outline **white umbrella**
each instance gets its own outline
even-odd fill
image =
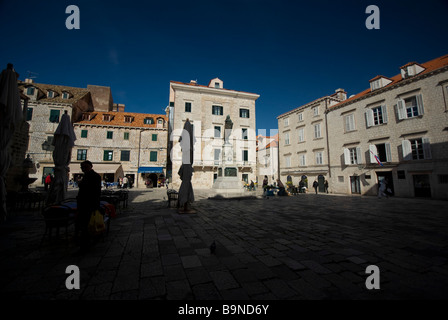
[[[53,158],[55,166],[54,171],[54,178],[51,183],[50,190],[46,201],[47,205],[54,203],[58,203],[64,200],[68,183],[69,166],[71,157],[71,152],[76,138],[73,127],[66,111],[62,116],[59,124],[54,134],[54,138],[52,143],[55,147],[53,154]]]
[[[179,140],[181,144],[182,154],[182,164],[178,172],[179,175],[182,181],[179,191],[178,199],[180,207],[183,212],[194,212],[187,208],[188,204],[194,202],[194,194],[193,187],[191,181],[193,170],[192,166],[193,162],[193,148],[194,142],[193,129],[191,124],[187,118],[185,123],[183,131],[181,136]]]
[[[22,111],[19,92],[17,83],[18,75],[14,70],[12,64],[8,64],[6,69],[0,74],[0,195],[1,199],[0,216],[2,220],[5,220],[7,216],[6,205],[6,192],[5,177],[10,164],[11,156],[9,149],[9,146],[12,141],[12,138],[17,125],[22,121]]]

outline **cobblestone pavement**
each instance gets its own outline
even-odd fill
[[[76,257],[77,246],[71,241],[43,239],[44,223],[38,211],[23,212],[0,226],[0,298],[5,299],[89,299],[235,300],[340,299],[445,299],[448,295],[448,225],[447,202],[423,199],[384,198],[319,194],[301,194],[296,196],[263,198],[257,191],[258,197],[242,199],[208,199],[207,190],[196,190],[195,214],[179,214],[176,209],[167,207],[166,190],[131,189],[128,208],[119,210],[117,218],[113,219],[109,235],[98,241],[89,253]],[[366,285],[366,267],[375,264],[380,270],[380,290],[367,290]],[[68,290],[65,283],[68,276],[65,268],[70,265],[79,266],[81,278],[79,290]],[[216,244],[216,253],[211,255],[209,247],[214,240]]]

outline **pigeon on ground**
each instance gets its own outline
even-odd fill
[[[216,248],[216,244],[214,240],[213,242],[210,246],[210,252],[211,254],[215,254]]]

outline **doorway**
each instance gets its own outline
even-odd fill
[[[361,192],[360,181],[360,177],[358,176],[352,176],[350,177],[351,193],[354,194],[360,194]]]
[[[319,193],[323,193],[325,192],[325,188],[324,185],[325,179],[323,175],[319,175],[318,178],[318,189]]]
[[[383,179],[387,179],[387,189],[389,189],[391,190],[386,192],[388,192],[388,195],[394,195],[394,190],[392,173],[391,171],[387,171],[385,172],[376,172],[377,177],[378,181],[377,180],[378,186],[378,192],[379,190],[380,183]]]
[[[429,175],[427,174],[419,174],[417,175],[413,175],[414,192],[414,196],[417,197],[425,197],[430,198],[431,196],[431,191]]]

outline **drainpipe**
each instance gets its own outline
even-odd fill
[[[139,175],[138,170],[140,166],[140,158],[141,142],[141,133],[145,130],[140,130],[139,132],[139,136],[138,153],[138,158],[137,171],[136,184],[136,188],[138,188]]]
[[[327,151],[327,156],[328,168],[328,172],[329,178],[331,177],[330,160],[330,148],[329,141],[328,128],[327,113],[328,115],[327,104],[327,99],[325,99],[325,125],[326,133]]]

